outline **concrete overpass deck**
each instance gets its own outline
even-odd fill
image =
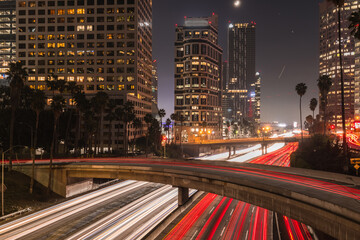
[[[274,211],[309,225],[338,239],[360,239],[360,178],[338,174],[301,169],[259,165],[253,164],[242,164],[225,162],[187,161],[156,159],[90,159],[75,163],[58,163],[54,168],[54,176],[53,189],[58,192],[63,193],[69,178],[102,178],[129,179],[162,183],[184,188],[193,188],[233,198]],[[47,183],[48,165],[37,165],[36,178],[39,182]],[[14,166],[19,171],[30,174],[31,166],[27,165]]]

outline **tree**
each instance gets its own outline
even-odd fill
[[[144,120],[147,125],[146,143],[146,157],[148,157],[148,151],[149,135],[151,123],[153,122],[153,117],[152,115],[148,113],[148,114],[145,115]]]
[[[303,143],[303,130],[302,125],[303,127],[302,120],[302,108],[301,104],[302,96],[306,93],[307,87],[305,83],[300,83],[296,85],[295,89],[297,93],[300,97],[300,119],[301,133],[301,137]]]
[[[75,102],[78,117],[77,122],[77,127],[75,141],[75,150],[79,153],[80,151],[78,150],[80,137],[81,133],[82,119],[83,116],[89,108],[90,110],[90,103],[86,96],[84,92],[79,91],[74,94],[74,104]]]
[[[127,156],[128,151],[129,133],[129,126],[130,124],[136,117],[133,103],[129,101],[127,101],[122,107],[115,109],[115,112],[118,119],[124,123],[124,147],[125,153]]]
[[[109,100],[108,94],[106,92],[100,91],[96,93],[96,94],[92,100],[92,102],[95,113],[99,113],[98,124],[98,134],[97,140],[100,146],[100,152],[103,153],[103,116],[107,105]]]
[[[134,151],[135,145],[137,137],[137,133],[139,129],[141,129],[143,125],[141,120],[139,119],[141,118],[135,118],[133,121],[133,126],[135,129],[134,139],[133,144],[133,153]]]
[[[160,119],[160,124],[162,130],[162,118],[165,117],[166,113],[164,109],[160,109],[158,112]]]
[[[310,105],[309,106],[311,111],[313,112],[313,117],[312,115],[313,119],[315,117],[314,112],[317,106],[318,102],[316,98],[312,98],[310,101]]]
[[[11,159],[13,151],[14,129],[15,121],[15,117],[16,111],[19,106],[21,97],[21,92],[24,86],[24,81],[27,75],[27,70],[22,66],[24,65],[20,62],[16,62],[14,63],[10,63],[10,65],[9,69],[6,73],[7,76],[8,74],[8,80],[10,84],[10,101],[11,109],[10,132],[10,140],[9,147],[10,151],[9,166],[9,171],[13,170],[12,169],[12,161]]]
[[[38,90],[37,90],[33,93],[31,101],[31,108],[35,113],[36,117],[35,130],[34,139],[32,148],[35,148],[36,149],[37,145],[37,141],[39,122],[39,118],[40,114],[44,109],[46,104],[46,100],[47,98],[45,95],[44,91]],[[34,178],[35,170],[35,156],[34,152],[32,152],[32,175],[31,179],[30,188],[30,193],[34,192],[33,191]],[[34,149],[31,151],[36,151]]]
[[[167,136],[168,142],[168,144],[170,140],[169,133],[170,133],[171,119],[167,118],[165,126],[165,131],[167,132]]]
[[[68,115],[66,128],[65,137],[65,151],[69,152],[68,151],[69,141],[69,138],[71,131],[72,116],[73,116],[74,109],[72,106],[68,105]],[[76,82],[67,82],[65,86],[65,91],[74,99],[76,94],[81,91],[80,86],[77,85]]]
[[[174,113],[170,115],[171,120],[173,120],[174,124],[173,128],[173,132],[174,142],[176,146],[176,138],[174,130],[176,125],[176,122],[175,122],[177,118],[177,115]]]
[[[345,159],[345,163],[344,165],[346,169],[347,163],[347,144],[346,129],[345,108],[345,103],[344,86],[343,71],[342,50],[342,44],[341,46],[342,41],[341,36],[342,38],[341,23],[341,9],[344,5],[345,0],[326,0],[336,5],[338,14],[338,36],[339,56],[340,73],[341,85],[341,99],[342,119],[343,140],[343,147]]]
[[[52,166],[54,149],[54,145],[55,145],[57,141],[56,136],[57,124],[61,114],[65,106],[65,101],[64,97],[60,94],[54,96],[51,102],[51,109],[53,113],[54,120],[53,125],[53,136],[50,149],[50,156],[49,175],[48,190],[49,194],[51,190],[52,174]]]
[[[359,8],[358,12],[353,12],[350,16],[348,20],[349,20],[350,24],[348,28],[351,30],[351,34],[357,39],[360,40],[360,10]]]
[[[320,99],[321,103],[320,103],[324,113],[324,135],[326,134],[327,112],[326,114],[327,103],[327,99],[328,93],[329,92],[332,85],[332,81],[330,77],[326,75],[321,75],[317,81],[318,82],[317,85],[319,89],[320,95]]]
[[[117,105],[116,104],[115,99],[109,99],[107,106],[107,107],[105,110],[107,114],[105,117],[109,122],[108,142],[108,151],[110,154],[110,150],[112,143],[112,123],[116,118],[115,109]]]

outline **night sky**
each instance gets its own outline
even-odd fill
[[[318,76],[319,15],[318,0],[299,1],[279,0],[275,1],[263,0],[242,0],[241,7],[235,8],[233,4],[235,0],[153,0],[153,57],[158,61],[159,91],[159,108],[165,108],[168,118],[174,111],[174,52],[175,24],[183,25],[184,21],[184,16],[195,17],[209,16],[214,12],[219,15],[219,41],[224,51],[224,59],[226,59],[226,32],[228,21],[237,22],[248,22],[253,21],[257,22],[256,39],[256,58],[257,71],[262,73],[261,100],[261,121],[276,121],[290,123],[294,121],[299,121],[299,98],[295,91],[296,84],[302,82],[307,84],[308,90],[303,99],[303,118],[311,113],[309,109],[310,99],[319,95],[316,83]]]

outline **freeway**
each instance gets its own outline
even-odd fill
[[[94,235],[98,239],[110,239],[118,236],[122,239],[128,239],[140,237],[149,231],[160,221],[174,210],[177,206],[177,190],[169,186],[158,188],[151,187],[151,183],[131,181],[125,181],[120,183],[70,200],[53,206],[43,210],[10,222],[0,226],[0,239],[50,239],[48,238],[64,239],[68,235],[72,235],[67,239],[94,239]],[[112,207],[112,213],[108,213],[98,214],[93,212],[98,212],[102,205],[108,205],[111,201],[120,202],[126,198],[130,198],[120,209],[114,212],[117,206]],[[88,225],[93,219],[100,219],[83,230],[78,231]],[[136,200],[136,196],[141,196]]]
[[[181,219],[177,225],[166,235],[165,239],[249,239],[255,240],[260,239],[273,239],[273,213],[265,209],[249,204],[229,198],[209,193],[195,206],[189,212],[185,217]],[[292,143],[280,149],[268,154],[250,161],[252,163],[283,166],[289,166],[290,162],[290,154],[296,150],[298,143]],[[312,239],[305,225],[284,216],[285,227],[288,239]]]

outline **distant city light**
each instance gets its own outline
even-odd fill
[[[234,26],[231,22],[229,25],[229,28],[233,28]]]

